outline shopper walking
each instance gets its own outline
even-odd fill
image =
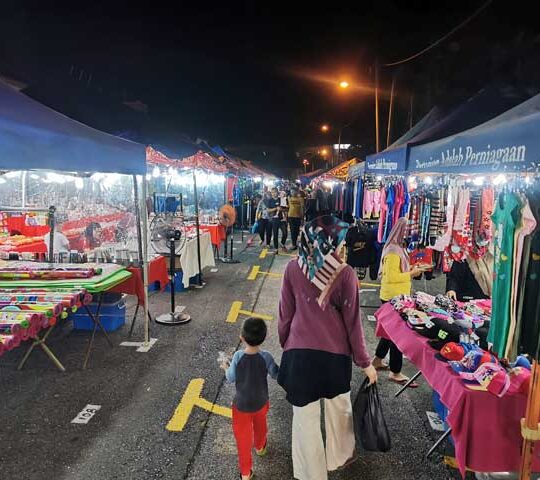
[[[410,268],[408,253],[403,246],[407,229],[407,220],[402,217],[396,223],[390,233],[382,252],[379,273],[381,279],[380,298],[383,304],[398,295],[410,295],[412,286],[411,277],[415,277],[421,274],[422,270],[417,267]],[[390,340],[382,338],[379,342],[372,365],[378,370],[387,370],[388,366],[382,360],[390,353],[389,380],[402,385],[410,379],[401,373],[403,361],[403,355],[396,345]],[[415,389],[419,385],[413,382],[408,386]]]
[[[283,353],[278,382],[286,391],[288,401],[293,405],[292,450],[294,477],[299,480],[327,480],[327,471],[333,471],[351,462],[356,458],[350,389],[353,362],[364,370],[371,383],[377,382],[377,372],[370,363],[370,357],[366,348],[360,312],[357,278],[353,269],[342,262],[338,254],[349,225],[332,216],[325,216],[305,225],[301,232],[298,259],[292,260],[286,267],[281,293],[278,330]],[[320,421],[321,413],[320,402],[323,398],[325,405],[326,450],[323,443]]]
[[[297,242],[304,213],[304,202],[302,197],[297,189],[293,188],[289,197],[288,200],[289,205],[288,218],[290,228],[292,247],[293,251],[297,249]]]
[[[269,194],[265,193],[259,202],[257,206],[256,214],[256,218],[258,222],[258,232],[261,240],[260,244],[268,247],[270,246],[272,231],[272,227],[270,223],[267,205],[266,202]]]
[[[273,242],[274,249],[277,254],[279,251],[279,231],[282,230],[282,225],[283,213],[277,188],[272,188],[272,195],[270,199],[266,203],[268,210],[269,217],[271,221]],[[282,241],[283,241],[284,236],[282,232]],[[283,243],[282,244],[283,248],[285,247]]]
[[[269,408],[269,401],[267,380],[268,374],[276,380],[279,368],[269,352],[261,350],[261,346],[267,336],[267,326],[263,320],[249,317],[243,324],[240,338],[245,348],[236,352],[229,366],[227,361],[221,364],[221,368],[226,369],[226,378],[228,382],[235,383],[236,391],[232,411],[233,430],[237,445],[241,478],[245,480],[253,479],[252,462],[252,449],[255,448],[257,456],[265,456],[267,449],[267,415]]]

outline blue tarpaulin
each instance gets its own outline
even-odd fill
[[[383,152],[368,156],[366,160],[367,167],[365,171],[375,173],[402,173],[407,169],[408,159],[410,155],[410,149],[415,145],[423,144],[453,135],[478,125],[489,120],[523,101],[526,97],[520,93],[510,92],[497,86],[491,86],[482,90],[453,109],[434,108],[408,132]]]
[[[452,173],[487,173],[524,171],[537,168],[540,161],[540,137],[538,133],[540,129],[540,94],[483,124],[473,128],[437,141],[410,148],[408,171],[415,172]]]
[[[408,151],[408,144],[412,139],[423,131],[429,128],[438,122],[442,116],[442,111],[437,107],[435,107],[429,112],[407,132],[384,151],[371,155],[367,156],[365,170],[370,173],[401,173],[405,171]]]
[[[0,169],[42,169],[75,172],[93,172],[135,174],[146,174],[146,165],[145,146],[101,132],[69,118],[35,101],[0,81]]]

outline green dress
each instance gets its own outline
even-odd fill
[[[514,246],[514,233],[519,221],[519,215],[521,203],[518,197],[513,193],[501,193],[498,198],[492,220],[495,226],[494,277],[492,293],[492,316],[487,341],[493,345],[493,351],[500,356],[504,356],[510,323],[510,311]]]

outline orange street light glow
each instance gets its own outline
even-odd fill
[[[347,89],[349,86],[349,82],[345,81],[341,81],[339,84],[339,87],[343,89]]]
[[[327,151],[326,149],[322,149],[321,151],[321,155],[323,156],[327,155]]]
[[[325,124],[321,126],[321,130],[324,132],[328,132],[329,128],[329,126]]]

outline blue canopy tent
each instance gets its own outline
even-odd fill
[[[540,95],[539,95],[476,127],[442,139],[410,148],[408,172],[450,173],[481,173],[514,172],[536,170],[540,162],[540,138],[538,134],[540,127]]]
[[[31,99],[23,94],[0,82],[0,169],[44,169],[77,172],[89,172],[118,173],[136,175],[144,175],[146,170],[145,159],[145,146],[101,132],[69,118]]]
[[[400,173],[405,172],[409,142],[417,135],[437,123],[442,118],[442,111],[438,107],[434,107],[418,122],[407,132],[386,149],[383,151],[366,157],[365,166],[365,171],[371,173]]]
[[[383,152],[368,156],[366,160],[366,171],[373,173],[402,173],[406,171],[410,148],[415,145],[422,144],[440,139],[478,125],[488,120],[518,104],[526,98],[522,95],[506,91],[496,86],[492,86],[482,90],[475,95],[445,114],[448,110],[436,107],[432,110],[409,131]]]
[[[142,180],[142,190],[141,207],[137,201],[137,174],[143,179],[146,172],[146,157],[145,146],[101,132],[69,118],[26,96],[0,81],[0,170],[52,170],[75,173],[115,173],[133,175],[136,205],[139,220],[138,225],[139,248],[143,267],[146,298],[147,294],[147,248],[146,235],[141,235],[140,226],[146,232],[147,215],[139,215],[146,209],[146,183]],[[148,299],[145,298],[145,319],[148,318]],[[148,323],[145,325],[145,341],[148,342]],[[52,240],[49,252],[52,256]]]

